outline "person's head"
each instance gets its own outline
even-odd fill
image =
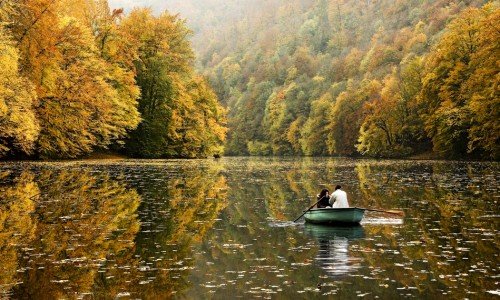
[[[335,188],[335,190],[337,190],[341,189],[341,186],[339,185],[338,184]]]
[[[328,189],[324,189],[320,192],[319,197],[323,197],[328,195],[329,194],[329,190]]]

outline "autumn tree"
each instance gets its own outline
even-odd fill
[[[356,144],[379,145],[368,151],[363,145],[360,151],[366,155],[389,156],[403,156],[429,151],[429,137],[424,134],[422,110],[434,100],[430,99],[417,103],[415,99],[422,89],[423,64],[417,61],[434,51],[432,47],[441,37],[447,24],[468,7],[480,7],[486,0],[459,1],[333,1],[313,1],[291,0],[287,2],[256,0],[244,1],[215,10],[212,3],[205,3],[204,9],[223,16],[220,20],[209,14],[191,12],[197,17],[192,19],[199,32],[193,38],[202,66],[219,97],[229,107],[227,153],[233,155],[261,154],[318,155],[327,154],[359,155]],[[367,82],[378,82],[380,90],[386,89],[385,96],[371,98],[362,91]],[[380,118],[393,119],[389,141],[386,134],[379,134],[382,129],[374,125]],[[493,123],[480,120],[475,134],[487,135]],[[473,143],[465,142],[465,149],[479,149],[480,138]],[[245,13],[236,18],[231,14],[239,4]],[[329,120],[323,122],[324,114],[319,111],[329,109]],[[365,123],[365,117],[373,112],[378,115]],[[342,89],[335,93],[330,92],[334,86]],[[231,27],[224,23],[231,16]],[[490,124],[487,131],[482,129],[484,124]],[[474,109],[482,109],[482,105],[476,105]],[[363,123],[364,135],[360,132]]]
[[[175,6],[183,11],[197,33],[192,37],[183,19],[167,12],[157,16],[147,9],[135,9],[126,17],[121,10],[110,10],[107,0],[0,0],[0,14],[5,38],[3,59],[10,74],[0,92],[17,94],[0,106],[0,122],[5,122],[0,133],[1,156],[36,153],[43,157],[77,157],[99,149],[111,147],[139,157],[202,157],[221,152],[224,141],[227,155],[334,155],[404,156],[432,151],[447,157],[469,156],[498,159],[498,100],[497,75],[498,3],[485,0],[457,1],[378,1],[332,0],[310,1],[246,0],[224,5],[217,0],[194,4],[189,0]],[[194,55],[188,37],[194,42],[205,80],[194,71]],[[225,139],[226,111],[228,131]]]
[[[357,149],[361,154],[365,154],[373,156],[392,157],[400,157],[407,156],[414,153],[422,147],[425,143],[425,134],[423,130],[423,122],[418,114],[419,108],[417,104],[417,96],[421,89],[421,63],[422,59],[419,57],[411,57],[402,63],[399,68],[394,68],[393,72],[384,79],[380,95],[365,104],[363,109],[365,116],[360,132],[358,140]]]
[[[188,86],[190,97],[193,101],[193,105],[190,109],[185,111],[183,118],[184,128],[182,132],[183,136],[183,142],[180,146],[187,149],[180,149],[178,153],[189,153],[188,155],[193,157],[200,156],[206,156],[215,154],[222,155],[224,151],[223,146],[226,136],[227,128],[225,127],[226,121],[226,111],[218,102],[218,98],[204,78],[198,76],[193,78],[191,82]]]
[[[333,99],[330,93],[326,93],[317,100],[313,101],[311,105],[311,112],[307,120],[301,130],[301,142],[302,152],[306,155],[314,156],[321,155],[328,155],[328,126],[331,119],[330,113],[331,114],[333,106]]]
[[[231,155],[240,154],[249,154],[256,155],[271,154],[270,144],[268,140],[267,131],[267,103],[272,98],[274,83],[265,81],[256,84],[254,80],[250,80],[246,88],[248,92],[242,93],[233,89],[234,95],[234,103],[227,104],[233,108],[228,114],[228,127],[233,128],[228,133],[226,145],[226,153]]]
[[[37,144],[37,152],[43,157],[75,157],[92,152],[96,148],[105,148],[113,141],[123,138],[129,130],[135,128],[139,120],[135,100],[139,92],[125,69],[113,70],[117,63],[109,63],[102,58],[96,45],[96,40],[87,19],[81,19],[64,12],[65,0],[23,0],[19,2],[18,12],[12,15],[13,21],[11,28],[16,45],[20,48],[22,73],[34,83],[38,98],[35,104],[36,116],[39,121],[41,129]]]
[[[295,89],[295,85],[287,87],[287,90],[274,93],[271,96],[266,107],[266,111],[264,123],[268,130],[268,134],[271,147],[273,154],[277,155],[292,154],[293,152],[292,146],[287,138],[287,128],[292,120],[289,114],[287,114],[286,100],[287,94]]]
[[[138,47],[138,57],[135,61],[136,75],[136,80],[142,92],[139,102],[139,110],[142,114],[143,120],[136,131],[132,132],[127,144],[127,151],[134,156],[155,157],[176,156],[176,147],[181,135],[176,130],[182,127],[182,120],[178,109],[182,104],[181,97],[188,98],[188,93],[184,83],[189,77],[189,68],[193,58],[193,54],[186,39],[189,32],[182,21],[175,16],[165,13],[158,17],[153,16],[152,11],[148,9],[135,9],[121,24],[122,28]]]
[[[24,77],[19,72],[19,54],[12,41],[8,36],[3,26],[0,26],[0,68],[2,71],[2,76],[0,76],[0,157],[20,153],[29,154],[33,153],[35,142],[38,136],[39,130],[38,123],[35,117],[33,106],[36,96],[33,85]]]
[[[338,96],[333,107],[331,117],[328,127],[331,132],[328,137],[328,142],[329,152],[333,154],[346,155],[356,155],[356,150],[355,146],[357,137],[362,124],[363,116],[362,106],[369,101],[374,101],[380,97],[379,93],[381,86],[379,81],[365,79],[360,85],[353,82],[349,82],[345,91]]]
[[[468,105],[474,117],[469,132],[468,152],[480,151],[485,153],[487,157],[494,159],[500,159],[500,91],[498,85],[500,79],[500,75],[498,65],[498,55],[500,52],[500,45],[498,41],[500,38],[500,32],[498,26],[500,23],[500,10],[498,6],[491,4],[486,6],[479,12],[482,18],[480,23],[479,40],[480,45],[476,52],[472,55],[470,64],[473,70],[472,74],[467,81],[465,87],[468,92],[469,101]]]
[[[121,22],[120,26],[124,32],[138,48],[138,55],[134,62],[136,73],[136,80],[142,92],[139,102],[139,110],[142,115],[143,120],[137,129],[131,133],[126,145],[127,151],[134,156],[149,157],[205,157],[211,154],[222,152],[222,144],[225,139],[225,112],[218,102],[217,98],[203,79],[195,77],[193,67],[194,55],[187,37],[190,33],[185,24],[177,15],[171,15],[166,11],[156,18],[150,9],[137,9]]]
[[[499,132],[499,103],[497,55],[499,48],[497,41],[499,37],[499,32],[496,26],[499,14],[498,7],[492,3],[480,9],[469,8],[462,13],[448,26],[444,34],[427,58],[426,69],[420,100],[426,106],[422,113],[426,121],[426,130],[434,145],[434,150],[444,156],[462,156],[472,153],[478,154],[483,152],[492,158],[498,158],[499,153],[498,142],[500,137]]]

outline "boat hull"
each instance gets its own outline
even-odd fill
[[[316,224],[330,224],[347,225],[358,224],[362,219],[364,215],[365,210],[359,208],[354,207],[350,208],[327,208],[313,209],[305,213],[304,217],[306,222]]]

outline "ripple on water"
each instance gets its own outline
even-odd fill
[[[383,225],[381,224],[394,225],[402,225],[404,222],[405,221],[401,218],[370,218],[364,217],[361,222],[361,224],[378,224]]]
[[[95,161],[40,163],[8,163],[0,165],[0,218],[0,266],[1,274],[0,297],[24,298],[38,291],[47,292],[46,298],[152,298],[213,298],[220,299],[241,297],[280,298],[288,299],[327,296],[343,299],[364,298],[439,297],[443,295],[453,298],[470,297],[484,298],[499,296],[498,242],[500,185],[499,164],[488,163],[338,159],[256,158],[230,158],[221,160]],[[354,206],[405,209],[406,218],[386,218],[384,214],[368,213],[360,227],[315,229],[302,222],[292,222],[304,209],[312,204],[320,187],[331,187],[332,182],[340,182],[348,192]]]
[[[303,222],[302,224],[297,222],[289,221],[285,221],[273,220],[268,223],[269,227],[274,227],[278,228],[287,227],[295,227],[303,225]]]

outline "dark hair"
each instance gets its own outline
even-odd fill
[[[341,186],[339,185],[338,184],[335,188],[335,190],[341,189]]]
[[[329,193],[329,190],[327,189],[323,189],[318,196],[320,198],[322,198],[326,196],[326,193]]]

